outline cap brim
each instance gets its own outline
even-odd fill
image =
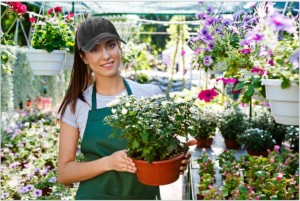
[[[115,34],[107,33],[102,33],[98,35],[92,39],[86,44],[81,47],[81,48],[83,51],[87,51],[87,52],[91,50],[95,45],[100,43],[100,41],[104,39],[109,38],[117,39],[119,41],[124,42],[122,43],[126,44],[126,42],[116,35]]]

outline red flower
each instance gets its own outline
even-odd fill
[[[27,12],[27,8],[26,5],[23,4],[18,2],[9,2],[8,4],[12,10],[16,12],[16,13],[21,15]]]
[[[283,174],[281,173],[279,173],[276,178],[277,181],[281,181],[283,176]]]
[[[29,20],[29,22],[34,23],[36,22],[36,18],[34,17],[30,17]]]
[[[72,18],[74,17],[74,13],[73,12],[69,12],[71,13],[66,16],[66,21],[68,21]]]
[[[48,10],[48,14],[52,14],[54,10],[54,13],[57,13],[62,12],[62,8],[63,7],[57,6],[53,8],[51,8]]]
[[[206,102],[210,102],[214,97],[218,95],[218,94],[215,90],[214,88],[210,90],[203,90],[199,93],[198,97],[200,100],[204,100]]]

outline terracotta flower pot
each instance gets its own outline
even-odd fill
[[[260,156],[267,157],[268,156],[268,152],[267,151],[263,152],[258,152],[252,151],[247,149],[248,154],[252,156]]]
[[[210,148],[212,143],[213,139],[197,139],[197,147],[200,148]]]
[[[147,161],[133,159],[133,161],[136,165],[137,169],[136,173],[139,181],[144,184],[152,186],[156,186],[168,184],[176,181],[179,177],[180,171],[180,167],[184,158],[184,154],[181,155],[175,158],[169,160],[159,161],[155,161],[149,164]]]
[[[225,139],[225,144],[227,149],[239,149],[240,148],[240,144],[235,140],[231,140]]]

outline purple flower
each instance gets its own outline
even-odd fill
[[[209,29],[207,27],[203,27],[203,28],[200,32],[201,35],[205,36],[209,34]]]
[[[11,164],[10,167],[11,168],[15,168],[21,164],[19,162],[15,162]]]
[[[26,191],[26,192],[31,191],[35,188],[34,187],[33,185],[27,185],[26,187],[25,185]]]
[[[271,26],[277,31],[286,31],[290,33],[294,33],[296,30],[295,25],[294,27],[293,21],[292,19],[279,13],[275,12],[273,14],[269,16],[266,20],[267,25]]]
[[[49,180],[50,183],[53,183],[57,181],[56,177],[51,177]]]
[[[207,18],[207,14],[205,13],[197,13],[196,16],[197,19],[205,20]]]
[[[211,65],[213,61],[210,55],[206,55],[203,59],[203,64],[206,66],[210,66]]]
[[[213,25],[211,24],[215,23],[216,19],[214,17],[210,16],[208,17],[204,20],[204,24],[208,26]]]
[[[207,11],[209,13],[213,13],[214,11],[213,7],[212,6],[208,6]]]
[[[217,78],[216,80],[217,82],[221,80],[222,81],[224,86],[229,83],[234,83],[238,80],[237,79],[231,78]]]
[[[272,51],[268,49],[264,48],[266,47],[261,47],[259,53],[258,57],[259,56],[260,57],[264,56],[268,56],[272,55]]]
[[[224,19],[221,21],[222,25],[227,26],[232,24],[232,20],[230,19]]]
[[[42,190],[38,189],[35,189],[34,192],[35,196],[38,197],[42,196]]]
[[[5,192],[7,193],[3,193],[1,196],[1,199],[4,199],[9,197],[9,193]]]
[[[250,41],[246,39],[245,39],[241,41],[240,44],[242,46],[246,46],[250,45]]]
[[[264,69],[256,67],[255,67],[249,71],[253,73],[258,73],[260,75],[264,75],[265,72]]]
[[[48,170],[47,168],[44,168],[41,172],[42,175],[45,176],[47,174]]]
[[[40,171],[40,167],[39,169],[38,167],[34,169],[34,173],[39,173]]]
[[[26,187],[22,187],[19,189],[19,193],[22,194],[26,193],[27,192],[27,188]]]

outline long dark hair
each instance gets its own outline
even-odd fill
[[[61,118],[62,118],[68,105],[71,104],[71,112],[75,114],[75,112],[77,100],[79,97],[82,101],[86,102],[85,98],[83,96],[83,91],[87,89],[92,80],[92,71],[89,66],[84,63],[80,56],[80,54],[84,55],[84,52],[80,51],[78,48],[76,40],[77,38],[77,31],[76,33],[75,46],[74,59],[73,68],[72,68],[70,81],[64,98],[59,108],[58,113],[62,112],[61,113]]]

